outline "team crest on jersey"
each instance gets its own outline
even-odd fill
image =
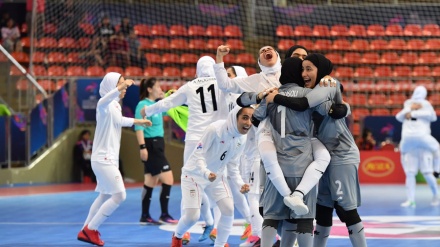
[[[194,190],[190,190],[190,197],[194,198],[196,195],[196,191]]]
[[[200,143],[198,144],[196,149],[199,150],[197,149],[202,149],[203,147],[202,148],[202,143]]]

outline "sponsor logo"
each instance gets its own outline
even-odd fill
[[[197,149],[202,149],[202,143],[200,143],[198,144],[196,149],[199,150]]]
[[[374,156],[367,159],[361,163],[361,168],[366,175],[373,177],[384,177],[389,175],[394,171],[396,166],[393,160],[390,159],[382,156]]]

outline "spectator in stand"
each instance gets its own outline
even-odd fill
[[[125,37],[128,37],[130,35],[131,31],[135,31],[130,23],[130,19],[127,17],[123,17],[121,21],[121,22],[120,26],[119,31],[123,33]]]
[[[14,20],[10,18],[7,22],[7,23],[6,27],[2,27],[1,29],[2,41],[3,39],[2,44],[7,51],[10,52],[16,51],[18,52],[22,51],[22,46],[20,40],[20,32]]]
[[[96,177],[92,169],[91,162],[92,146],[92,142],[90,139],[92,133],[88,130],[83,130],[80,134],[79,139],[74,148],[74,158],[75,166],[80,169],[81,175],[80,182],[87,183],[96,182]]]
[[[32,12],[34,8],[33,3],[35,1],[33,0],[26,0],[26,21],[28,33],[28,37],[29,36],[36,30],[41,30],[36,32],[35,33],[37,37],[39,37],[44,33],[43,30],[45,19],[44,15],[45,9],[45,0],[36,0],[37,5],[35,8],[36,9],[35,20],[32,19]]]
[[[102,38],[104,38],[108,39],[116,33],[115,29],[112,25],[108,16],[104,16],[101,21],[100,25],[96,28],[96,35]]]
[[[135,34],[134,30],[130,30],[130,33],[127,40],[128,42],[129,48],[129,52],[130,64],[131,66],[142,67],[143,69],[148,66],[147,65],[147,61],[142,50],[141,49],[140,42],[138,39],[136,34]]]
[[[357,144],[359,150],[374,150],[376,145],[376,141],[374,138],[372,133],[370,129],[366,128],[364,128],[362,135],[362,137],[358,139]]]
[[[129,47],[129,45],[122,32],[118,32],[115,36],[111,37],[108,45],[110,54],[110,64],[114,66],[120,66],[126,68],[124,67],[130,66]]]
[[[8,20],[11,18],[9,13],[7,12],[6,12],[2,14],[2,18],[0,20],[0,28],[6,27],[7,25]]]
[[[66,0],[62,5],[62,11],[60,11],[58,18],[58,28],[57,35],[60,37],[67,37],[78,38],[82,36],[82,33],[79,27],[79,24],[82,20],[84,16],[83,12],[80,8],[79,5],[75,4],[73,0]]]
[[[80,59],[84,59],[86,60],[88,64],[93,64],[101,66],[103,66],[107,65],[108,55],[108,43],[104,41],[106,40],[100,38],[99,36],[95,36],[92,41],[89,51],[80,54],[79,57]]]

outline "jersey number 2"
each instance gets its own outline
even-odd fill
[[[207,112],[206,107],[204,93],[204,89],[203,87],[199,87],[196,91],[199,95],[200,92],[200,98],[201,102],[202,112],[205,113]],[[213,107],[213,111],[217,111],[217,106],[216,99],[215,95],[214,84],[211,84],[208,88],[208,93],[210,90],[212,99]]]

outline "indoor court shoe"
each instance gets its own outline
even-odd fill
[[[410,201],[408,200],[401,204],[401,207],[410,207],[414,208],[416,207],[416,203],[412,201]]]
[[[176,220],[173,218],[168,214],[162,214],[160,218],[159,219],[159,223],[166,224],[177,224],[178,222],[178,220]]]
[[[140,221],[140,225],[160,225],[161,223],[155,220],[150,217],[147,217],[141,216]]]
[[[241,237],[241,240],[246,240],[250,235],[251,237],[252,230],[251,225],[247,223],[245,223],[245,229]]]
[[[173,233],[172,241],[171,246],[172,247],[182,247],[182,239],[175,237]]]
[[[252,235],[247,238],[246,242],[243,243],[238,246],[242,247],[260,247],[261,243],[260,237],[256,236],[252,236]]]
[[[189,232],[185,232],[185,233],[182,238],[182,244],[185,245],[189,244],[190,240],[191,237]]]
[[[217,236],[217,229],[215,228],[213,228],[209,236],[212,241],[215,242],[215,240]]]
[[[201,242],[207,239],[208,239],[208,236],[210,239],[210,234],[212,231],[214,227],[213,225],[207,225],[203,227],[204,229],[203,233],[202,234],[199,238],[198,241]]]
[[[284,204],[294,211],[296,215],[300,216],[303,215],[307,214],[309,211],[308,207],[304,203],[302,199],[300,197],[289,195],[290,196],[285,196],[283,200]]]
[[[86,239],[80,241],[82,241],[87,240],[84,242],[86,242],[99,246],[104,246],[104,240],[103,242],[100,238],[100,234],[98,230],[91,230],[87,227],[89,226],[87,224],[82,230],[83,233],[86,238]],[[79,238],[79,235],[78,236]]]
[[[83,230],[81,229],[78,234],[77,239],[84,242],[89,242],[89,241],[88,237],[84,234]]]

